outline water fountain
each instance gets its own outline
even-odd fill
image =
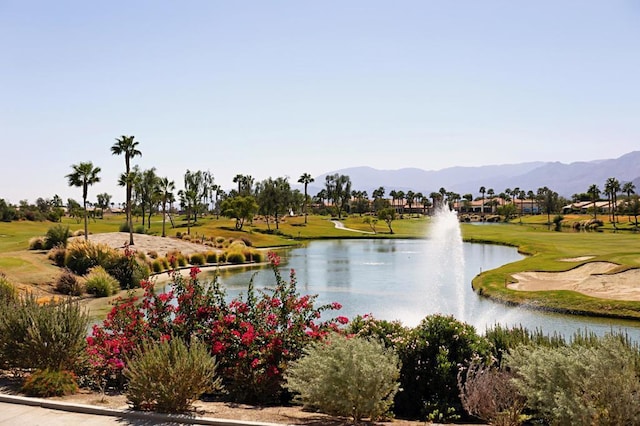
[[[466,313],[465,293],[468,285],[465,281],[465,261],[463,251],[463,243],[457,213],[451,210],[448,205],[443,204],[437,208],[429,229],[430,249],[429,269],[428,274],[432,275],[437,285],[438,290],[442,292],[442,285],[454,286],[452,293],[450,288],[447,293],[455,295],[454,300],[448,300],[450,312],[458,319],[464,322]]]

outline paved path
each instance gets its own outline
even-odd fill
[[[332,220],[330,221],[334,224],[335,228],[340,229],[347,231],[362,233],[367,234],[375,234],[375,232],[370,231],[366,231],[349,228],[345,227],[343,223],[337,220]]]
[[[0,426],[10,425],[39,426],[71,426],[75,425],[90,426],[112,426],[116,425],[139,426],[164,425],[168,426],[193,425],[238,426],[277,426],[271,423],[230,420],[188,416],[169,415],[129,410],[117,410],[78,404],[72,404],[42,399],[0,394]]]

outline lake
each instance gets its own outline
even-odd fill
[[[437,313],[450,314],[472,325],[480,332],[497,323],[505,325],[522,325],[530,329],[541,328],[546,334],[559,333],[568,337],[578,330],[590,330],[600,335],[612,330],[626,331],[634,341],[640,342],[640,322],[556,314],[503,305],[478,296],[471,288],[471,281],[480,272],[523,259],[515,248],[497,245],[462,243],[446,246],[452,239],[435,237],[422,240],[335,240],[312,241],[303,247],[277,251],[283,259],[279,270],[285,278],[292,267],[296,271],[298,289],[301,294],[318,294],[317,303],[340,302],[344,307],[337,313],[351,318],[358,314],[371,314],[378,319],[399,320],[408,326],[416,326],[424,316]],[[274,286],[275,279],[269,267],[219,270],[220,278],[231,298],[246,290],[247,284],[253,275],[256,288]]]

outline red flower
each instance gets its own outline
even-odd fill
[[[348,323],[348,318],[344,316],[339,316],[335,319],[339,322],[337,323],[343,324],[343,325]]]
[[[201,271],[198,267],[192,267],[190,271],[190,276],[192,280],[195,280],[197,276]]]

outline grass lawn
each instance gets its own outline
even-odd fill
[[[566,270],[580,264],[563,262],[558,259],[585,256],[594,256],[593,260],[614,262],[620,264],[620,270],[640,267],[640,235],[629,231],[633,225],[624,218],[616,227],[625,231],[613,232],[558,232],[548,229],[545,215],[514,219],[511,224],[485,225],[462,224],[463,238],[467,241],[512,245],[529,256],[524,259],[481,274],[474,279],[473,286],[484,295],[509,303],[526,304],[535,307],[599,315],[640,318],[640,302],[625,302],[596,299],[568,291],[520,292],[504,288],[513,273],[525,271],[555,271]],[[188,230],[193,239],[201,237],[247,238],[258,248],[298,245],[305,240],[327,238],[426,238],[430,218],[405,217],[392,222],[394,234],[390,234],[387,225],[380,220],[376,225],[376,235],[360,233],[334,227],[330,217],[311,215],[306,225],[303,217],[286,217],[276,230],[273,222],[269,226],[263,221],[247,222],[241,231],[234,230],[235,220],[210,216],[201,219]],[[49,262],[44,252],[28,251],[29,239],[44,234],[54,224],[46,222],[0,222],[0,270],[12,282],[30,286],[45,286],[56,278],[60,271]],[[124,221],[123,215],[110,215],[89,222],[90,233],[117,232]],[[354,215],[340,219],[347,228],[372,231],[361,216]],[[188,229],[184,217],[174,217],[176,228],[166,221],[167,235],[186,234]],[[162,223],[160,216],[153,216],[148,234],[161,235]],[[83,229],[83,223],[66,217],[62,222],[73,231]],[[588,220],[589,216],[566,216],[565,222]],[[615,229],[604,215],[605,230]],[[134,227],[141,226],[141,218],[134,222]]]

